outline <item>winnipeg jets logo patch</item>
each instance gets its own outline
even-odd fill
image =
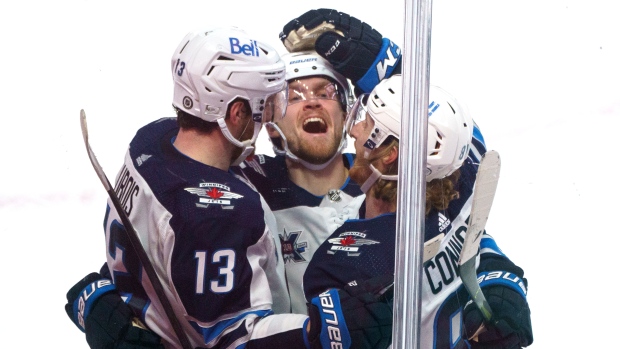
[[[288,234],[285,228],[283,233],[279,235],[281,243],[282,252],[283,258],[285,263],[294,262],[296,263],[301,262],[305,262],[306,260],[302,255],[302,253],[305,253],[308,246],[308,242],[300,242],[299,239],[303,231],[297,231],[289,233]]]
[[[361,254],[360,247],[364,245],[372,245],[377,244],[380,242],[375,240],[366,239],[366,234],[362,232],[354,232],[350,231],[339,234],[339,236],[335,238],[328,239],[328,243],[332,245],[327,252],[329,254],[334,254],[339,251],[347,252],[347,256],[358,256]]]
[[[199,203],[205,205],[214,204],[221,205],[225,208],[232,208],[231,203],[233,199],[238,199],[243,198],[243,196],[230,191],[230,187],[217,183],[200,183],[198,188],[191,187],[184,190],[195,195],[199,196]]]

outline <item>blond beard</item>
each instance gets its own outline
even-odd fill
[[[342,140],[342,136],[335,135],[333,141],[330,145],[325,148],[321,147],[318,147],[314,144],[307,144],[304,142],[299,142],[293,145],[289,144],[289,148],[291,152],[301,159],[308,162],[308,163],[318,165],[323,164],[332,159],[339,148],[340,144]]]

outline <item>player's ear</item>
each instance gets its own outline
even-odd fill
[[[399,150],[398,146],[394,145],[392,145],[388,153],[382,158],[384,165],[388,165],[393,163],[398,160]]]
[[[234,124],[238,124],[245,120],[248,116],[249,114],[244,102],[242,101],[234,101],[230,106],[230,110],[229,117],[230,121]]]

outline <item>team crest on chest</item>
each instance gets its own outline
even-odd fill
[[[307,261],[301,254],[306,252],[308,246],[308,242],[300,242],[299,239],[303,231],[298,231],[287,233],[285,228],[283,233],[279,235],[281,243],[282,251],[283,258],[285,263],[292,262],[298,263]]]
[[[224,208],[230,209],[234,207],[231,200],[243,198],[243,195],[237,194],[230,191],[230,187],[217,183],[200,183],[198,188],[195,187],[185,188],[186,191],[200,197],[196,206],[203,207],[207,207],[211,204],[221,205]]]
[[[359,256],[361,253],[360,248],[365,245],[372,245],[377,244],[380,242],[375,240],[366,239],[366,234],[362,232],[347,231],[340,234],[335,238],[328,239],[328,243],[332,245],[327,252],[329,254],[334,254],[339,251],[347,252],[347,256]]]

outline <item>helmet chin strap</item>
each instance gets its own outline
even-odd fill
[[[372,172],[368,179],[364,182],[360,189],[365,195],[368,191],[377,180],[382,179],[386,180],[397,181],[398,179],[398,175],[384,175],[380,172],[371,164],[369,164],[369,166]]]
[[[241,155],[234,160],[231,164],[231,166],[237,166],[247,158],[255,149],[253,145],[260,131],[261,123],[259,122],[255,122],[255,126],[253,136],[250,140],[240,141],[232,136],[223,117],[216,120],[223,134],[227,139],[230,142],[234,145],[243,149]]]
[[[240,156],[231,163],[231,166],[237,166],[251,155],[255,148],[251,145],[247,145],[249,146],[245,147]]]
[[[321,164],[314,164],[306,161],[300,158],[291,152],[288,146],[287,140],[283,133],[276,123],[272,122],[268,122],[269,126],[274,128],[279,134],[281,139],[281,144],[284,149],[280,149],[274,145],[273,148],[274,153],[285,156],[294,162],[302,164],[305,167],[310,170],[315,171],[321,170],[327,167],[328,165],[342,154],[342,150],[346,147],[347,141],[343,131],[343,136],[341,140],[339,148],[331,158],[325,162]]]

